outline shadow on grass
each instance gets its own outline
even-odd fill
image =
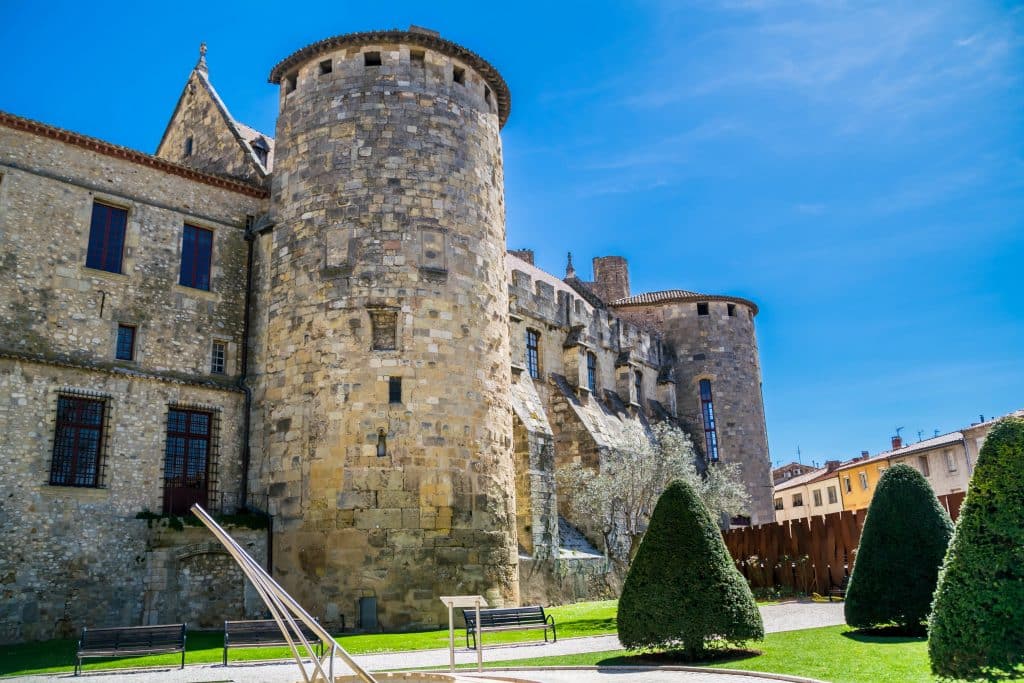
[[[615,617],[600,619],[588,619],[576,620],[566,623],[565,627],[558,627],[567,634],[574,633],[616,632],[617,624]]]
[[[899,626],[887,626],[883,627],[867,628],[846,631],[840,634],[844,637],[862,643],[884,644],[888,643],[892,644],[914,642],[923,642],[927,640],[926,633],[921,629],[910,629]]]
[[[722,649],[718,650],[710,650],[693,659],[689,658],[684,652],[671,650],[652,652],[643,652],[638,654],[609,657],[596,662],[596,666],[652,666],[675,665],[695,666],[710,664],[718,664],[744,661],[756,658],[764,653],[758,650],[739,648]]]

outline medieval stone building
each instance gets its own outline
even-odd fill
[[[628,426],[675,419],[689,432],[706,463],[739,462],[753,501],[753,522],[772,520],[768,458],[754,322],[756,306],[745,299],[675,290],[633,295],[624,258],[595,258],[593,281],[554,276],[535,267],[530,251],[507,252],[500,130],[510,112],[510,89],[484,59],[428,30],[414,29],[337,36],[301,49],[271,69],[281,97],[275,137],[235,121],[211,84],[204,55],[191,73],[154,156],[8,114],[0,114],[0,532],[0,640],[48,638],[91,626],[187,620],[196,627],[261,611],[229,560],[201,529],[172,527],[195,501],[220,514],[252,509],[267,514],[268,529],[232,529],[288,589],[326,623],[401,628],[438,623],[441,594],[482,593],[494,604],[578,597],[605,566],[598,554],[562,550],[580,540],[560,501],[555,472],[575,460],[599,466],[602,453],[621,446]]]

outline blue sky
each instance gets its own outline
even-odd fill
[[[762,307],[757,320],[771,451],[775,462],[792,460],[799,445],[805,462],[885,449],[896,426],[911,440],[1024,406],[1024,8],[997,2],[930,3],[755,0],[560,4],[435,2],[246,4],[178,2],[171,6],[5,0],[0,8],[0,38],[8,64],[0,109],[152,153],[196,57],[199,42],[207,41],[211,79],[237,119],[273,134],[278,94],[265,80],[273,64],[306,44],[337,33],[420,24],[481,54],[501,71],[513,91],[512,115],[503,132],[509,246],[536,249],[538,265],[561,275],[569,250],[586,279],[592,256],[618,254],[629,258],[633,292],[680,288],[750,297]]]

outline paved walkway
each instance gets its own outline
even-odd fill
[[[231,663],[227,668],[219,664],[191,665],[182,670],[176,668],[88,673],[76,679],[69,673],[22,677],[8,680],[28,681],[32,683],[82,681],[86,683],[293,683],[300,678],[295,664],[275,662],[260,664]],[[622,649],[616,635],[561,639],[556,643],[534,643],[484,647],[484,662],[511,661],[539,657],[617,650]],[[785,603],[760,608],[767,633],[796,630],[844,623],[842,603]],[[448,665],[449,661],[448,649],[355,656],[357,663],[370,672]],[[638,674],[642,678],[627,678],[635,674],[614,673],[616,683],[675,681],[688,683],[713,680],[717,683],[735,683],[734,676],[725,677],[719,674],[664,671],[668,678],[652,678],[655,672],[648,671]],[[572,671],[521,672],[522,676],[510,674],[494,674],[523,680],[559,683],[566,681],[608,681],[611,673]],[[476,662],[476,652],[456,648],[456,663],[472,664]],[[336,675],[346,673],[346,668],[340,660],[335,660]],[[740,683],[751,683],[759,679],[749,676],[740,676]]]

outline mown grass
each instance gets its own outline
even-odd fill
[[[484,664],[488,667],[664,665],[675,664],[768,672],[808,677],[835,683],[932,683],[937,680],[930,674],[925,638],[863,636],[844,625],[768,634],[763,642],[749,644],[761,654],[747,652],[696,663],[676,661],[662,653],[632,653],[622,650],[501,662],[491,661]]]
[[[53,640],[42,642],[0,646],[0,676],[68,671],[73,668],[77,640]],[[616,633],[617,600],[608,600],[553,607],[547,610],[556,620],[559,638]],[[365,654],[446,648],[448,644],[448,629],[400,633],[338,635],[336,639],[351,654]],[[190,631],[187,636],[186,664],[214,663],[222,660],[223,632]],[[90,659],[85,661],[84,670],[125,668],[179,666],[181,655],[170,654],[117,659]],[[265,647],[261,648],[231,649],[228,662],[283,659],[292,657],[287,647]],[[543,637],[540,631],[515,632],[485,634],[487,645],[535,640]],[[464,645],[464,629],[456,629],[456,645]]]

